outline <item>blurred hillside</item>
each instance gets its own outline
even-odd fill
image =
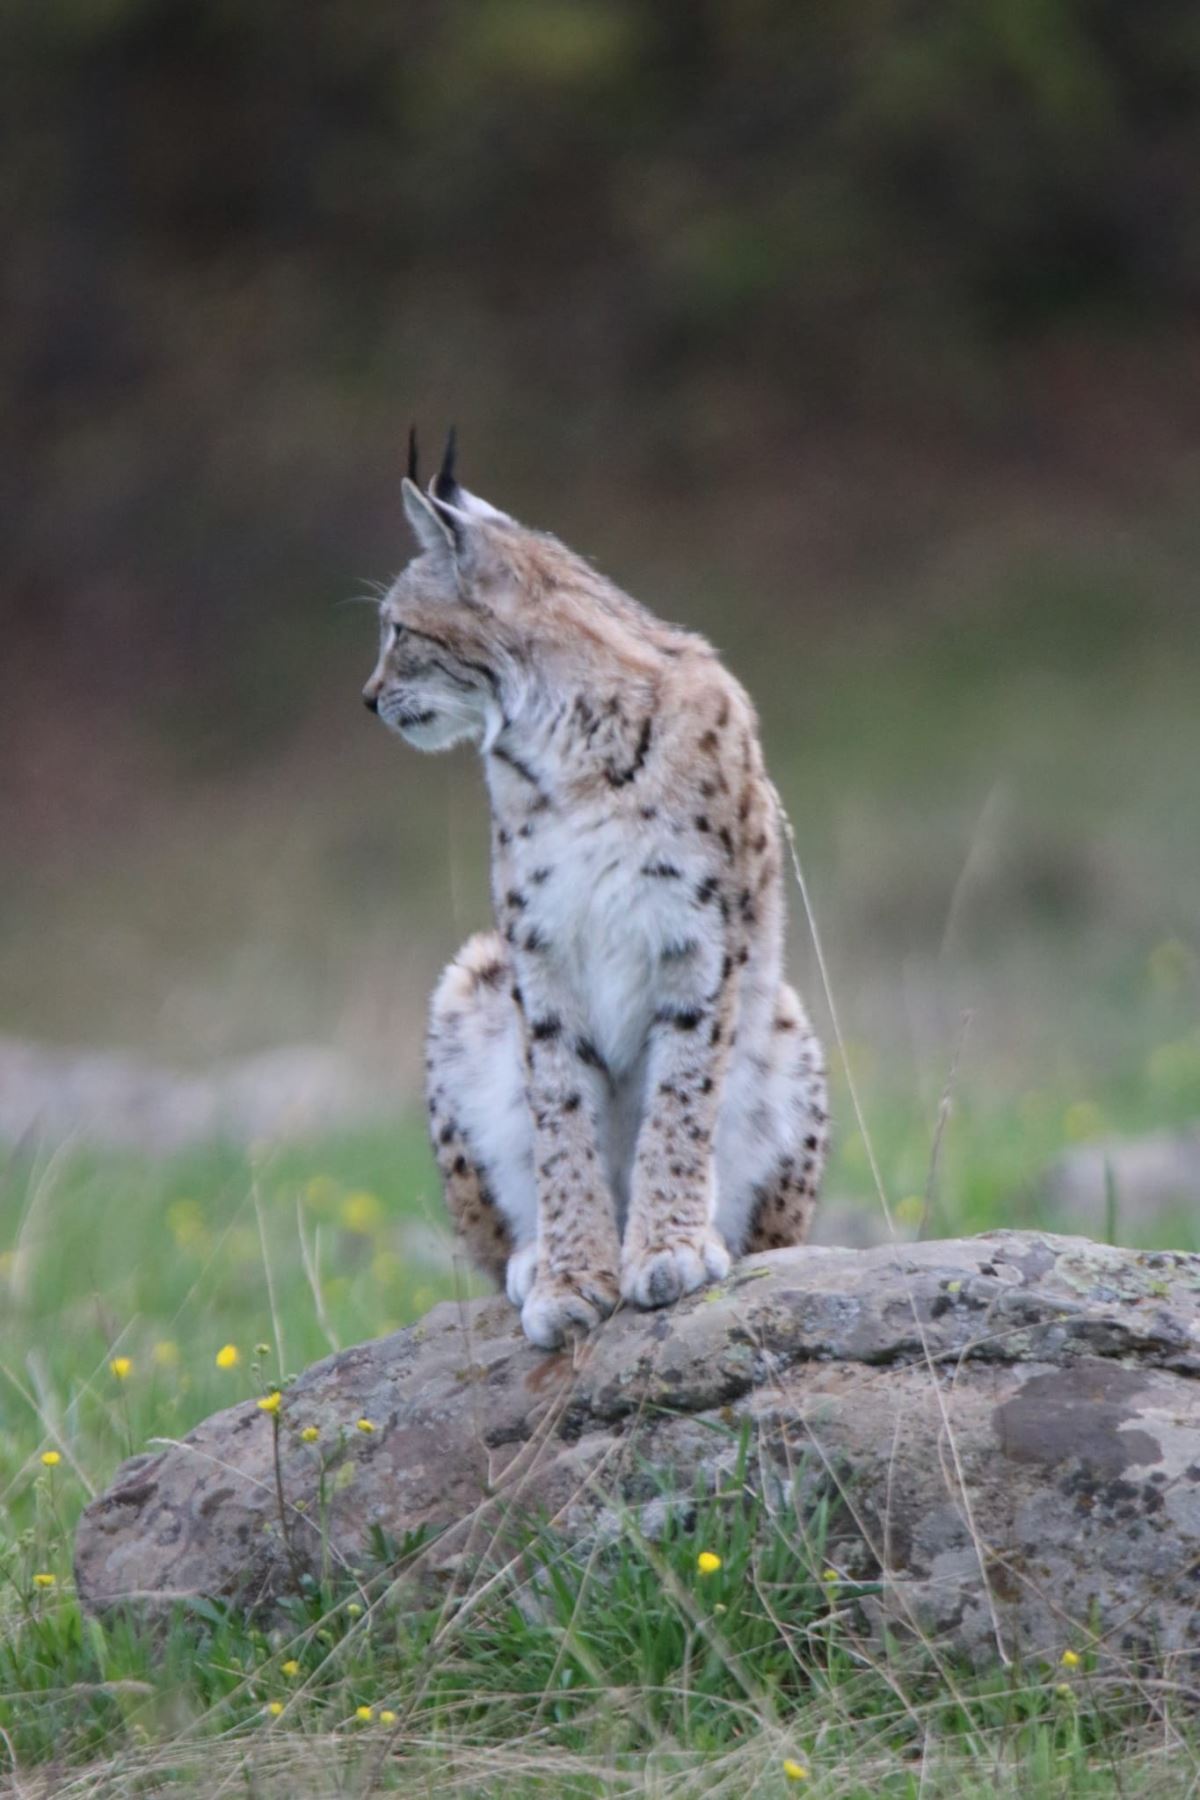
[[[909,1009],[897,971],[956,947],[1002,1008],[1058,970],[1073,993],[1122,962],[1117,986],[1163,942],[1191,943],[1200,878],[1180,813],[1194,803],[1200,386],[1200,13],[1182,1],[954,0],[939,6],[529,0],[444,4],[11,0],[0,13],[0,184],[7,223],[0,345],[4,542],[0,676],[0,1026],[50,1038],[117,1038],[191,1056],[298,1035],[408,1035],[437,959],[485,907],[479,797],[465,765],[407,761],[359,715],[373,625],[337,604],[406,555],[396,494],[407,422],[460,425],[468,477],[515,512],[556,530],[653,605],[712,632],[763,701],[769,751],[792,799],[833,936],[863,993],[878,976],[881,1014]]]

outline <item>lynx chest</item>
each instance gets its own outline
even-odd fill
[[[496,897],[499,910],[515,908],[514,942],[527,953],[544,959],[548,976],[562,985],[564,999],[615,1074],[632,1068],[638,1060],[667,984],[671,952],[686,942],[701,921],[695,895],[704,873],[695,858],[658,828],[656,820],[631,819],[597,809],[570,816],[544,815],[529,837],[516,837],[512,847],[513,887]]]

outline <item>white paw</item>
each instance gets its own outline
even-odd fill
[[[544,1274],[536,1278],[522,1307],[521,1320],[523,1329],[530,1342],[543,1349],[556,1349],[567,1339],[592,1331],[614,1308],[617,1296],[602,1279],[581,1278],[578,1284],[564,1277]]]
[[[506,1292],[510,1303],[519,1308],[523,1305],[533,1285],[536,1272],[537,1254],[536,1241],[515,1252],[508,1259],[506,1271]]]
[[[630,1256],[622,1263],[621,1296],[642,1308],[653,1308],[670,1304],[710,1282],[721,1280],[728,1274],[731,1264],[730,1254],[718,1234],[710,1232],[699,1244],[683,1243]]]

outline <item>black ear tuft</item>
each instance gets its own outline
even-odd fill
[[[407,476],[410,481],[419,486],[418,471],[418,458],[417,435],[415,424],[410,426],[408,442],[408,457]]]
[[[449,432],[440,470],[433,480],[430,491],[435,499],[450,504],[457,504],[459,489],[455,470],[457,453],[457,440],[456,427],[452,425]]]

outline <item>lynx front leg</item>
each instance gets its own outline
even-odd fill
[[[533,1116],[538,1218],[537,1270],[522,1309],[522,1325],[531,1343],[553,1349],[571,1335],[592,1329],[617,1305],[619,1248],[614,1209],[596,1139],[595,1112],[604,1101],[608,1077],[601,1057],[588,1040],[572,1028],[569,997],[536,951],[520,969],[515,993],[524,1021],[530,1107]]]
[[[731,1257],[715,1225],[716,1191],[712,1144],[728,1050],[734,993],[731,957],[722,954],[719,974],[705,979],[705,959],[696,945],[688,958],[674,957],[670,997],[656,1012],[650,1045],[646,1114],[639,1136],[634,1167],[630,1213],[626,1227],[621,1266],[621,1295],[643,1308],[665,1305],[728,1272]]]

